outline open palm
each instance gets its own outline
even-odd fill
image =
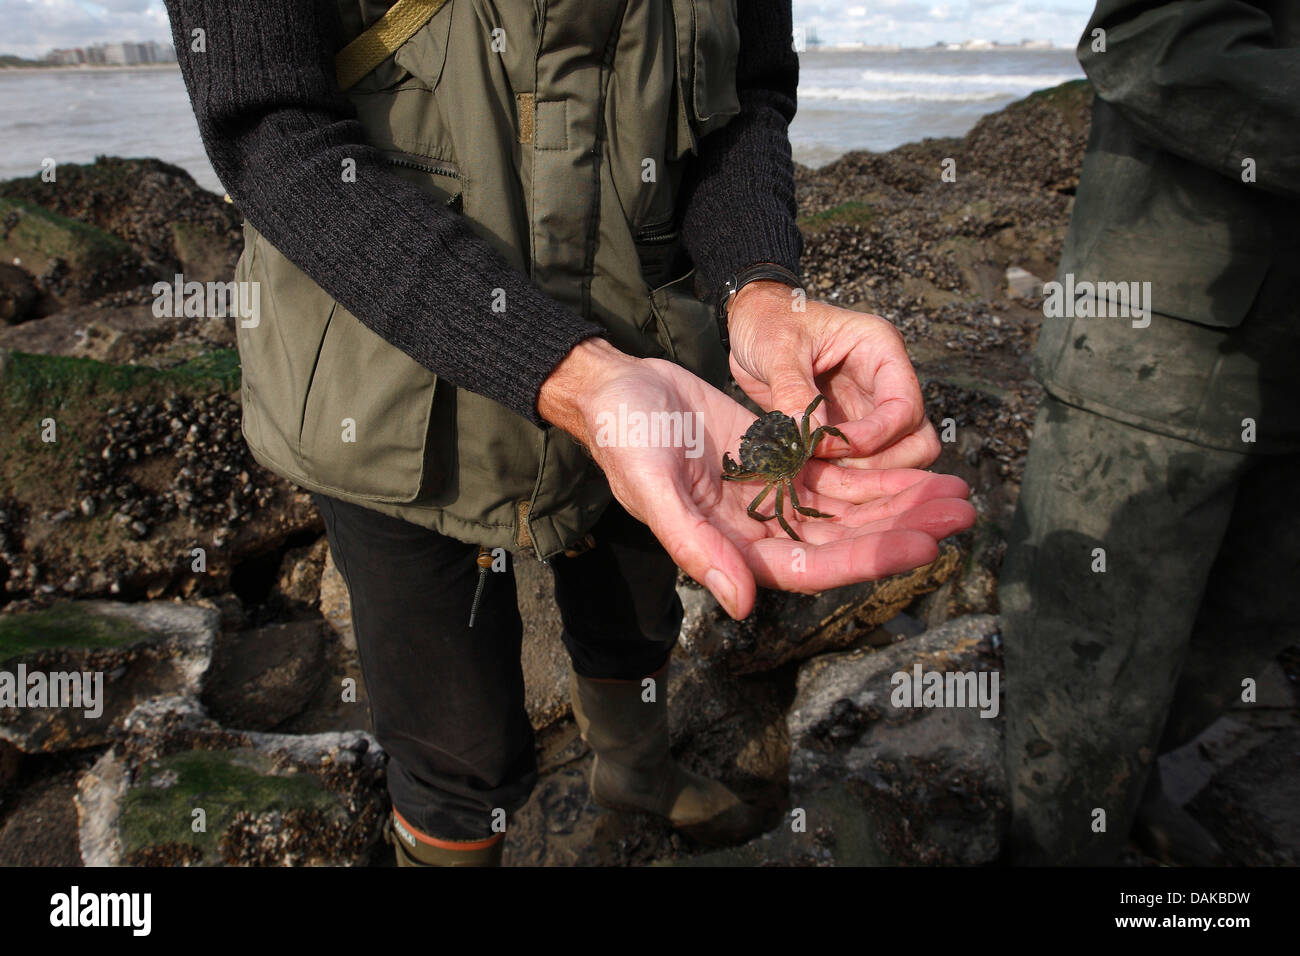
[[[785,513],[804,541],[791,540],[775,521],[756,521],[745,510],[763,487],[763,482],[722,481],[723,451],[736,454],[740,438],[756,416],[686,370],[668,362],[644,359],[634,373],[607,384],[583,402],[594,435],[596,417],[624,406],[633,411],[690,415],[699,427],[696,444],[686,447],[647,447],[645,443],[591,443],[591,451],[605,473],[615,496],[628,511],[649,526],[677,564],[710,590],[735,619],[752,611],[757,585],[807,593],[909,570],[932,561],[938,554],[937,540],[973,524],[974,511],[965,498],[970,489],[961,479],[907,468],[868,470],[848,468],[813,458],[794,482],[801,504],[834,517],[802,519],[788,506]],[[760,512],[768,514],[775,496],[769,496]]]

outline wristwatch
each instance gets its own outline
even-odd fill
[[[725,348],[729,348],[728,325],[728,309],[731,300],[739,290],[750,282],[762,280],[777,281],[796,289],[802,287],[802,283],[794,273],[783,267],[773,263],[760,263],[732,275],[724,281],[716,298],[715,314],[721,343]]]

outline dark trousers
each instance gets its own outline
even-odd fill
[[[473,841],[492,836],[493,810],[515,813],[527,801],[537,780],[533,730],[525,709],[521,655],[522,631],[511,555],[504,572],[488,572],[473,629],[467,625],[478,580],[478,547],[354,504],[316,494],[311,496],[323,515],[333,559],[349,589],[353,621],[375,736],[389,755],[388,786],[393,805],[405,820],[427,835],[450,841]],[[550,561],[563,625],[562,639],[577,673],[587,677],[632,680],[654,672],[665,664],[678,637],[683,611],[675,590],[676,567],[649,530],[613,501],[592,532],[596,547],[573,558],[557,557]]]
[[[1126,843],[1155,757],[1190,741],[1243,695],[1243,680],[1259,678],[1261,665],[1300,637],[1300,517],[1293,500],[1300,485],[1300,455],[1254,455],[1213,450],[1129,426],[1047,397],[1040,408],[1000,583],[1007,689],[1007,750],[1015,857],[1023,863],[1098,864],[1113,862]]]

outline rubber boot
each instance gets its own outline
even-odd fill
[[[1147,854],[1166,864],[1189,866],[1221,866],[1225,863],[1223,850],[1213,836],[1188,813],[1172,801],[1164,792],[1159,767],[1155,765],[1151,770],[1132,831],[1132,838]]]
[[[643,702],[641,681],[596,680],[579,676],[570,666],[570,697],[580,734],[595,754],[590,786],[591,795],[598,804],[609,809],[648,812],[668,819],[675,828],[703,843],[715,845],[739,843],[764,831],[762,812],[744,803],[722,784],[685,770],[671,757],[666,698],[666,668],[654,676],[659,684],[655,702]]]
[[[500,866],[504,844],[504,832],[486,840],[460,843],[435,839],[415,830],[394,809],[383,833],[384,839],[394,847],[397,866]]]

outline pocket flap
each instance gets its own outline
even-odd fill
[[[1226,328],[1239,326],[1251,309],[1271,264],[1271,256],[1232,245],[1207,241],[1194,236],[1153,233],[1106,228],[1077,267],[1062,263],[1061,274],[1072,271],[1076,280],[1097,283],[1151,282],[1149,307],[1155,312],[1208,326]]]

